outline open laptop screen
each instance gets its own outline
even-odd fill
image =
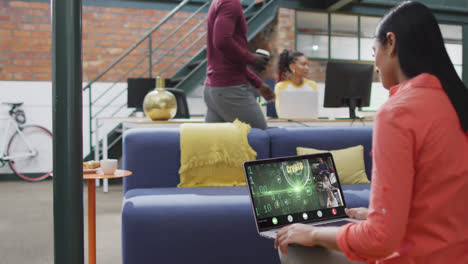
[[[319,154],[298,156],[252,161],[246,162],[244,166],[255,216],[259,230],[263,230],[301,222],[316,222],[336,218],[347,217],[344,211],[346,205],[343,196],[340,184],[332,156],[329,152]]]

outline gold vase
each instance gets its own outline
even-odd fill
[[[174,117],[177,111],[177,102],[175,96],[164,88],[164,78],[158,77],[156,81],[156,89],[148,93],[145,97],[143,103],[143,109],[146,116],[150,118],[154,121],[159,120],[166,120],[170,119]]]

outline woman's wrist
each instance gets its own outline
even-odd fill
[[[310,238],[311,246],[320,245],[318,237],[318,234],[317,234],[320,228],[315,228],[317,227],[313,228],[310,232]]]
[[[336,241],[336,238],[339,227],[317,227],[312,230],[310,235],[311,237],[311,242],[313,242],[313,245],[320,246],[331,249],[338,250],[339,250],[339,248]]]

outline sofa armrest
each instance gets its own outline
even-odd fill
[[[197,188],[167,188],[133,189],[125,193],[122,209],[122,248],[123,264],[140,263],[162,263],[166,264],[191,263],[213,263],[234,264],[238,263],[249,264],[264,263],[279,264],[278,254],[273,245],[273,240],[260,237],[257,231],[252,208],[246,187],[201,187]]]

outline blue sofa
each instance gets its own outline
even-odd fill
[[[122,209],[122,255],[124,264],[145,263],[204,263],[280,263],[272,240],[261,238],[257,233],[247,189],[246,187],[214,187],[178,188],[180,160],[179,128],[139,128],[125,131],[123,143],[123,168],[132,171],[133,175],[124,179],[124,195]],[[360,144],[364,145],[366,171],[369,178],[371,174],[371,161],[372,127],[338,127],[320,128],[305,127],[303,128],[276,128],[264,130],[252,129],[248,136],[249,143],[257,153],[257,159],[295,155],[297,146],[310,147],[321,149],[340,149]],[[342,185],[348,207],[368,206],[369,184],[361,185]]]

